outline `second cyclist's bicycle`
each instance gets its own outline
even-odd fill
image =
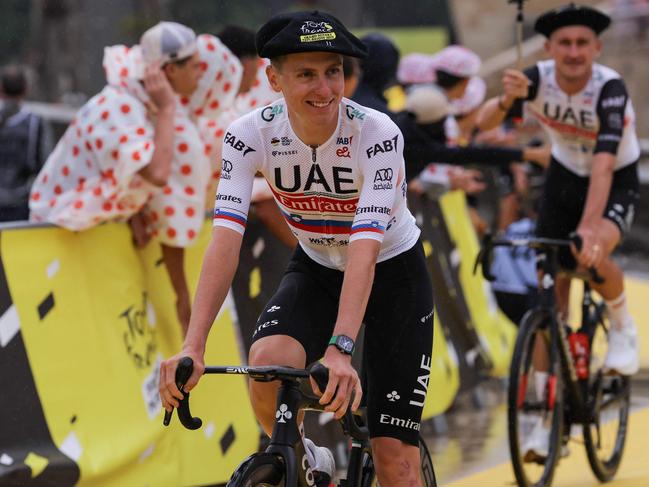
[[[239,465],[228,482],[226,487],[252,487],[256,486],[279,487],[320,487],[329,485],[329,479],[319,479],[309,466],[298,424],[298,410],[305,409],[323,411],[324,406],[319,404],[319,399],[310,388],[309,377],[313,377],[321,390],[325,390],[328,379],[328,370],[317,362],[307,370],[278,366],[206,366],[204,374],[246,374],[253,380],[262,382],[281,381],[278,393],[274,428],[268,445],[264,451],[252,454]],[[360,416],[349,409],[340,421],[344,432],[352,441],[346,477],[337,484],[342,487],[369,487],[378,485],[372,458],[368,430]],[[420,437],[421,476],[423,487],[436,487],[436,482],[432,463],[426,444]],[[177,411],[181,423],[190,430],[201,428],[201,419],[192,416],[189,407],[189,393],[185,393]],[[176,382],[180,390],[192,374],[193,364],[190,358],[184,357],[179,363],[176,373]],[[171,418],[171,413],[165,413],[164,425],[168,425]]]
[[[582,242],[577,234],[568,239],[531,238],[527,239],[493,239],[485,237],[479,258],[485,278],[491,281],[490,268],[491,251],[495,246],[525,247],[543,251],[547,257],[541,261],[542,273],[540,304],[527,312],[521,321],[510,367],[508,394],[508,426],[510,451],[514,474],[520,487],[543,487],[551,484],[556,466],[562,454],[566,454],[572,427],[581,427],[584,444],[592,471],[601,482],[609,480],[616,474],[621,461],[626,437],[630,404],[630,381],[628,377],[605,372],[603,365],[608,343],[608,321],[605,304],[595,299],[588,281],[603,282],[594,269],[589,269],[590,276],[585,276],[580,327],[575,332],[559,321],[555,297],[555,276],[557,272],[557,254],[559,249],[574,245],[579,250]],[[547,434],[547,454],[542,456],[526,455],[523,446],[540,420]]]

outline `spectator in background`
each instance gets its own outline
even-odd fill
[[[258,77],[258,71],[260,59],[257,54],[254,41],[254,32],[241,26],[229,25],[221,30],[217,35],[220,41],[237,57],[243,68],[243,71],[240,84],[238,88],[238,93],[240,94],[249,92],[255,83]]]
[[[359,59],[348,56],[344,56],[343,61],[343,71],[345,86],[343,96],[347,98],[352,99],[356,91],[362,74],[361,71]]]
[[[162,210],[156,214],[162,222],[163,255],[177,298],[176,307],[179,320],[185,330],[188,323],[190,302],[182,264],[182,253],[176,250],[194,239],[203,221],[204,185],[209,169],[202,142],[182,103],[196,90],[201,71],[201,61],[198,55],[195,34],[191,29],[177,23],[163,22],[143,33],[140,46],[130,49],[125,46],[106,47],[104,59],[108,85],[82,107],[42,169],[32,189],[30,200],[31,220],[39,222],[46,221],[71,230],[83,230],[107,221],[135,219],[134,232],[137,241],[143,239],[138,212],[159,195],[165,199],[156,201]]]
[[[1,78],[0,103],[0,221],[16,221],[27,220],[29,216],[29,193],[33,182],[43,164],[48,149],[45,127],[40,117],[27,111],[21,104],[27,92],[27,81],[24,71],[17,66],[9,66],[3,70]]]
[[[523,149],[516,147],[482,146],[468,144],[463,146],[449,145],[448,122],[452,109],[446,94],[433,84],[423,84],[409,88],[405,110],[395,115],[395,121],[402,131],[404,138],[404,157],[406,165],[406,176],[411,190],[418,193],[426,193],[435,199],[448,190],[463,189],[469,196],[482,191],[485,187],[480,171],[464,168],[460,166],[477,163],[493,166],[507,167],[510,163],[528,160],[538,162],[545,160],[546,150],[530,147]],[[486,225],[477,213],[476,209],[470,206],[469,211],[474,226],[479,233],[486,231]]]
[[[379,33],[371,33],[361,38],[367,48],[368,54],[366,58],[361,61],[361,67],[362,73],[360,81],[352,99],[362,105],[390,115],[391,114],[384,92],[390,85],[396,82],[396,75],[400,54],[394,43],[387,37]]]

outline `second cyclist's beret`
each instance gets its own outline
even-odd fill
[[[560,28],[575,25],[585,26],[590,28],[598,35],[608,27],[611,21],[610,17],[602,12],[591,7],[570,3],[570,4],[551,10],[541,15],[536,21],[534,27],[535,31],[539,32],[549,38],[552,33]]]
[[[317,11],[303,12],[294,12],[276,15],[260,28],[256,35],[255,42],[259,57],[271,58],[287,54],[303,52],[319,51],[332,52],[354,57],[364,58],[367,53],[365,46],[359,39],[346,29],[344,25],[335,17],[326,13]]]

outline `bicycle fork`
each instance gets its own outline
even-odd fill
[[[281,457],[285,467],[285,487],[312,487],[316,485],[314,475],[309,463],[298,424],[298,414],[302,406],[301,401],[302,397],[297,385],[289,381],[282,381],[277,397],[275,420],[271,442],[265,451]]]

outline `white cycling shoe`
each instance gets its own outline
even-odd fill
[[[316,486],[328,486],[335,474],[335,464],[332,452],[327,447],[319,447],[313,443],[314,442],[304,436],[303,440],[309,463],[313,472]]]
[[[632,375],[638,372],[639,368],[639,358],[637,334],[636,328],[633,322],[629,320],[629,323],[621,329],[611,327],[609,331],[608,342],[608,349],[604,364],[604,370],[609,371],[614,371],[622,375]]]
[[[525,463],[544,463],[548,455],[551,431],[542,417],[538,416],[529,420],[535,424],[521,447],[522,458]],[[560,452],[560,458],[566,457],[570,454],[570,450],[566,444],[562,444]]]
[[[551,433],[550,428],[545,425],[542,417],[537,417],[532,420],[534,424],[529,434],[522,445],[521,450],[523,461],[527,463],[532,462],[543,463],[547,457],[549,448],[549,442]]]

